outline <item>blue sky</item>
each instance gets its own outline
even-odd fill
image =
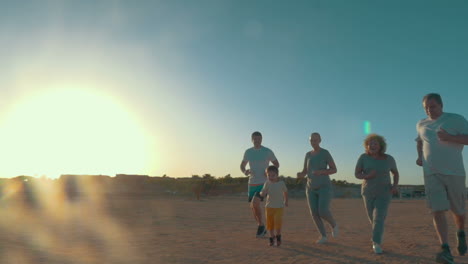
[[[99,174],[134,173],[180,177],[205,174],[241,176],[239,166],[244,150],[251,146],[250,135],[255,130],[263,132],[265,145],[274,151],[280,162],[280,174],[292,176],[301,170],[304,154],[311,148],[307,138],[314,130],[322,134],[322,146],[331,152],[338,166],[337,179],[358,182],[353,175],[356,160],[363,151],[364,121],[370,121],[372,131],[387,137],[388,153],[395,156],[403,184],[422,184],[422,170],[415,165],[415,123],[425,117],[421,103],[422,96],[430,92],[439,92],[443,98],[445,111],[468,115],[465,102],[468,97],[468,2],[464,1],[276,1],[11,1],[5,2],[0,10],[1,75],[0,80],[0,129],[10,131],[2,136],[8,147],[0,150],[0,156],[11,161],[1,172],[6,178],[22,174],[55,176],[62,173],[95,173]],[[73,132],[69,138],[62,138],[59,144],[51,135],[70,114],[55,116],[46,112],[39,116],[35,102],[40,96],[50,94],[70,108],[89,110],[73,112],[75,128],[85,126],[98,133]],[[24,125],[38,119],[51,124],[42,136],[34,135],[40,124],[24,135],[16,131],[27,127],[5,122],[8,118]],[[71,89],[88,95],[64,97],[60,91]],[[67,140],[78,142],[69,148],[62,148]],[[93,102],[107,106],[107,112],[98,107],[92,108]],[[12,139],[18,133],[30,141]],[[110,134],[115,137],[104,145]],[[91,157],[86,153],[102,153]],[[111,115],[113,122],[105,122]]]

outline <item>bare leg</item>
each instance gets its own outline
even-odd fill
[[[260,200],[258,197],[254,197],[251,203],[251,207],[252,211],[254,217],[257,222],[258,225],[261,226],[263,225],[263,220],[260,205]]]
[[[278,246],[280,246],[282,242],[281,233],[281,229],[277,229],[276,232],[277,247]]]
[[[445,211],[436,211],[438,212],[433,212],[433,221],[436,232],[439,238],[440,243],[443,244],[448,244],[448,228],[447,221],[445,215]]]
[[[464,213],[463,215],[458,215],[454,213],[453,214],[454,220],[456,225],[459,231],[460,230],[464,230],[465,222],[465,217]]]
[[[465,219],[465,214],[459,215],[456,214],[452,212],[453,214],[454,220],[457,227],[458,228],[457,233],[457,250],[460,256],[462,256],[466,254],[468,248],[466,242],[466,235],[464,231]]]

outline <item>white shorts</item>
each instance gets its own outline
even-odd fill
[[[427,203],[432,212],[451,210],[458,215],[465,215],[465,201],[467,198],[466,184],[465,183],[466,176],[459,176],[439,174],[432,174],[428,175],[424,175],[425,187]]]

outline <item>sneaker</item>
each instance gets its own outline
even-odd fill
[[[277,235],[276,238],[277,243],[275,244],[278,246],[280,246],[282,241],[281,240],[281,235]]]
[[[336,224],[335,223],[335,227],[332,228],[332,236],[333,238],[337,238],[339,233],[338,225]]]
[[[269,240],[269,246],[273,246],[274,244],[275,237],[270,237]]]
[[[327,241],[327,237],[325,236],[323,236],[315,242],[318,244],[325,244]]]
[[[436,261],[437,263],[448,264],[455,264],[454,259],[450,251],[450,248],[447,246],[449,245],[442,245],[442,251],[437,254],[436,257]]]
[[[466,242],[465,233],[463,230],[457,232],[457,240],[458,244],[457,249],[458,253],[460,256],[464,256],[467,251],[467,246]]]
[[[266,230],[264,225],[260,225],[262,226],[258,226],[257,233],[256,232],[256,237],[259,238],[264,237],[267,231],[268,230]]]
[[[372,247],[375,254],[381,254],[383,253],[382,246],[381,248],[380,244],[374,242]]]

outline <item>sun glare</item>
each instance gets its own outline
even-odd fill
[[[89,90],[67,88],[54,90],[30,96],[15,104],[3,117],[0,121],[0,157],[2,164],[0,171],[0,177],[11,177],[22,175],[57,177],[61,174],[103,174],[112,175],[116,173],[144,173],[150,168],[151,158],[151,139],[147,134],[134,116],[132,112],[110,96]]]

